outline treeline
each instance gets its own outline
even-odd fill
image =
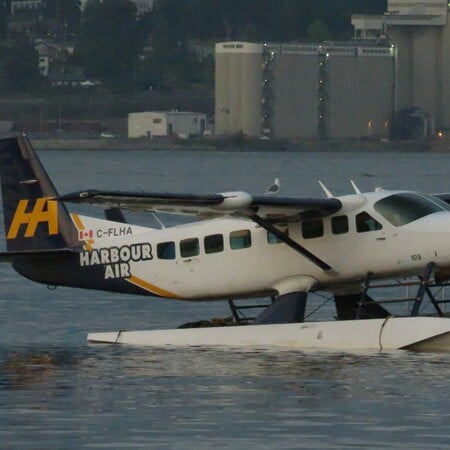
[[[79,0],[47,0],[44,9],[36,23],[35,37],[50,35],[56,40],[74,39],[75,50],[73,56],[64,58],[63,67],[59,63],[58,70],[67,70],[75,66],[81,67],[87,76],[100,81],[112,92],[126,92],[153,89],[164,89],[196,83],[213,83],[214,63],[212,56],[201,58],[193,50],[192,41],[202,41],[209,42],[229,40],[270,41],[315,41],[348,39],[353,35],[349,16],[356,13],[382,13],[386,8],[386,0],[157,0],[152,11],[137,18],[135,5],[128,0],[90,0],[81,15],[79,8]],[[23,59],[37,59],[37,53],[33,57],[32,41],[28,48],[23,37],[15,40],[8,39],[0,48],[0,88],[23,92],[40,89],[46,84],[38,80],[37,64]],[[8,4],[0,1],[0,35],[6,36]],[[11,22],[15,17],[9,16]]]
[[[157,0],[150,21],[166,21],[176,34],[181,38],[187,36],[192,38],[210,40],[227,40],[242,39],[262,41],[271,40],[279,41],[311,39],[311,26],[320,21],[333,39],[340,39],[349,38],[352,33],[350,18],[351,14],[360,13],[383,13],[386,9],[387,0],[229,0]]]

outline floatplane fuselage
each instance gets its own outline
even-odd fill
[[[86,281],[88,287],[130,293],[130,285],[142,288],[138,293],[183,300],[208,300],[251,297],[257,295],[282,295],[290,292],[319,290],[353,291],[371,272],[375,278],[421,275],[427,262],[434,261],[441,271],[445,271],[450,262],[450,211],[433,214],[403,227],[401,232],[373,210],[373,202],[394,192],[364,194],[367,200],[360,208],[346,214],[342,213],[313,221],[318,230],[310,231],[322,235],[304,239],[302,231],[302,223],[283,224],[284,231],[292,240],[303,242],[311,253],[320,255],[333,269],[327,270],[321,269],[262,227],[247,219],[220,218],[160,229],[150,229],[73,215],[80,234],[92,235],[84,241],[83,248],[75,255],[67,268],[57,270],[49,284],[60,284],[63,277],[66,285],[79,286],[71,275],[77,273]],[[357,232],[357,220],[362,214],[367,219],[370,211],[372,224],[364,227],[364,231]],[[340,227],[337,234],[333,234],[333,224],[346,221],[347,232]],[[95,279],[90,273],[96,273]]]
[[[0,141],[0,168],[7,247],[8,251],[1,254],[1,260],[10,262],[21,275],[41,283],[155,296],[183,300],[218,300],[270,295],[273,301],[244,332],[240,327],[216,330],[215,334],[225,333],[217,345],[234,344],[240,332],[242,345],[262,343],[265,339],[244,337],[250,334],[266,334],[258,325],[282,327],[282,334],[292,327],[303,323],[307,294],[316,290],[327,290],[334,294],[338,315],[342,319],[357,319],[361,309],[355,299],[361,292],[361,284],[369,276],[381,279],[402,276],[422,276],[425,270],[441,280],[450,278],[450,208],[447,194],[429,195],[407,191],[389,191],[380,189],[362,194],[356,187],[353,195],[335,197],[324,187],[327,198],[317,199],[270,195],[254,196],[240,191],[209,195],[136,193],[87,190],[61,196],[56,191],[27,139],[20,136]],[[168,228],[150,228],[128,224],[122,220],[106,220],[68,213],[65,202],[96,204],[116,209],[121,208],[194,215],[201,220]],[[390,315],[381,305],[368,305],[365,316],[383,328]],[[171,343],[199,343],[206,331],[188,330],[197,337],[191,342],[185,335]],[[438,336],[447,335],[450,328],[448,318],[434,318],[441,321]],[[299,341],[290,335],[278,341],[274,338],[267,344],[280,345]],[[434,331],[421,336],[421,341],[437,335]],[[347,323],[347,330],[365,326]],[[148,336],[144,340],[128,342],[151,344]],[[113,338],[102,335],[100,340],[107,341]]]

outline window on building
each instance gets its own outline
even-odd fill
[[[205,237],[204,239],[204,243],[205,253],[208,254],[222,252],[224,249],[224,243],[222,234],[213,234],[215,235],[210,235]]]
[[[356,226],[357,232],[361,233],[364,232],[368,232],[382,229],[382,225],[366,212],[362,212],[358,214],[357,214],[355,218],[356,222]]]
[[[162,259],[169,260],[175,259],[175,244],[172,240],[168,242],[164,242],[157,244],[157,255],[158,259]]]
[[[185,239],[180,242],[180,251],[181,257],[190,257],[195,256],[199,254],[199,240],[196,238],[192,238],[188,239]]]
[[[344,234],[348,232],[349,230],[348,218],[346,215],[336,216],[331,219],[331,223],[332,233],[335,234]]]
[[[321,237],[324,234],[323,221],[322,219],[313,219],[309,220],[306,220],[301,223],[302,233],[304,239],[309,239]]]
[[[234,231],[230,233],[230,248],[233,250],[247,248],[251,246],[251,234],[249,230],[237,230],[239,231]]]
[[[158,124],[162,123],[162,119],[160,118],[154,118],[153,121],[154,124]]]

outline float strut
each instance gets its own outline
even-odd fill
[[[430,261],[425,268],[424,276],[419,276],[420,284],[414,304],[411,312],[411,316],[417,316],[425,293],[431,294],[428,288],[428,284],[432,274],[435,267],[435,263]],[[435,302],[432,295],[430,296],[432,303],[436,306]]]
[[[364,303],[368,300],[368,296],[367,293],[370,286],[371,277],[373,276],[372,272],[368,272],[367,275],[366,280],[363,286],[358,307],[356,314],[355,319],[360,319],[360,316],[363,303]]]

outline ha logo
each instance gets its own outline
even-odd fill
[[[58,234],[58,206],[56,201],[49,200],[46,198],[38,198],[35,203],[31,212],[27,212],[29,201],[27,198],[19,201],[15,212],[6,238],[9,239],[14,239],[18,236],[21,225],[26,225],[24,236],[25,237],[29,238],[34,236],[39,223],[47,223],[49,235],[53,235]]]

